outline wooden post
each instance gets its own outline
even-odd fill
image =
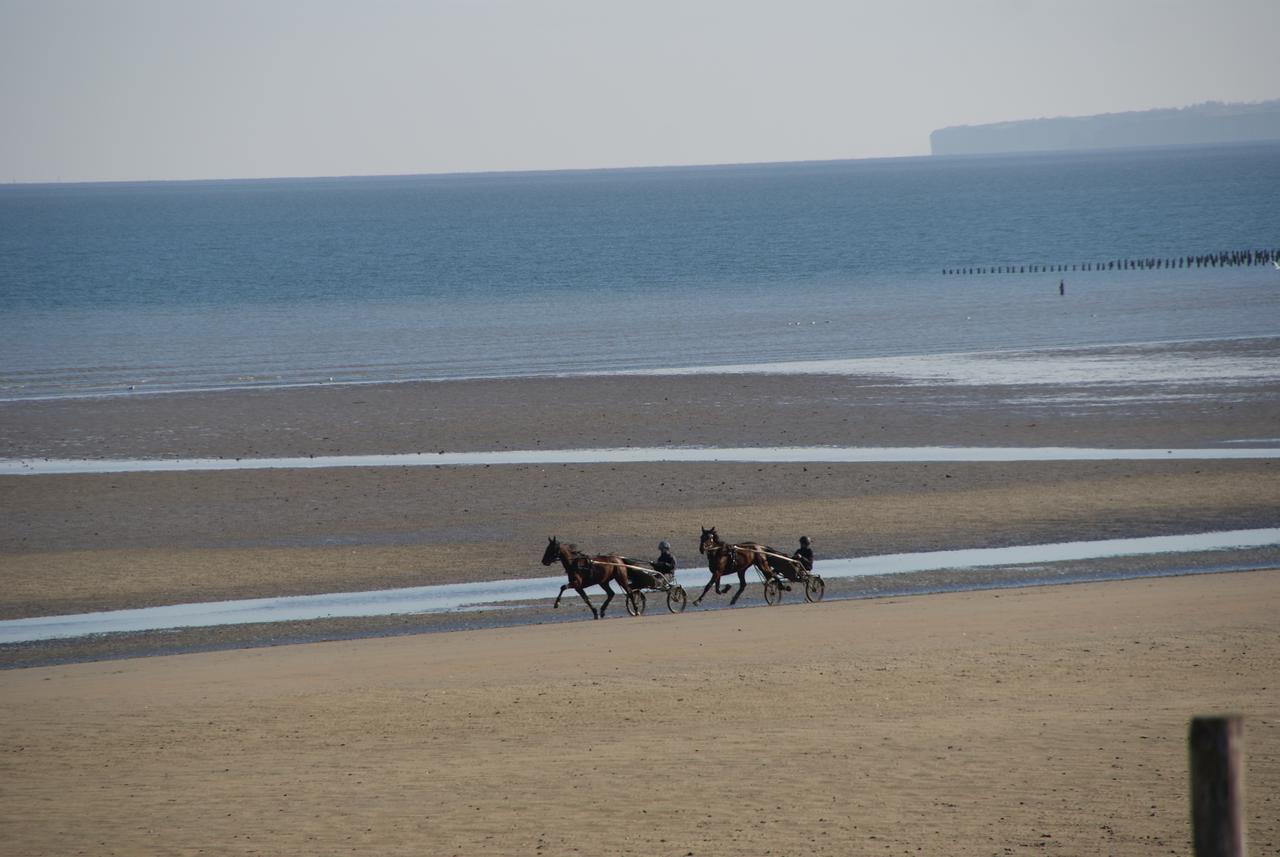
[[[1245,857],[1244,798],[1243,718],[1238,715],[1219,717],[1196,717],[1191,721],[1189,733],[1191,800],[1194,853],[1197,857]]]

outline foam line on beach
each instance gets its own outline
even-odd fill
[[[289,621],[469,611],[486,604],[514,604],[551,599],[559,589],[564,576],[556,576],[394,589],[185,604],[104,612],[0,621],[0,645],[104,634]],[[992,567],[1115,557],[1280,546],[1280,527],[1194,534],[885,555],[819,561],[815,570],[828,580],[934,570]],[[710,579],[706,569],[679,569],[678,581],[693,593]]]
[[[1200,384],[1237,385],[1280,381],[1280,365],[1266,352],[1276,337],[1249,334],[1188,338],[1029,346],[991,350],[871,355],[851,357],[710,364],[648,365],[642,368],[530,368],[524,365],[491,371],[441,372],[439,367],[394,364],[372,378],[368,365],[332,367],[290,380],[278,376],[233,374],[179,382],[175,379],[130,377],[115,387],[100,379],[78,389],[83,370],[73,370],[49,390],[21,380],[0,381],[0,403],[122,398],[235,390],[272,391],[317,388],[548,378],[709,375],[833,375],[893,378],[902,383],[1013,386],[1081,385],[1088,388],[1095,397],[1112,400],[1107,388],[1138,384],[1180,388]],[[1208,354],[1196,347],[1207,344],[1236,345],[1245,350]],[[817,320],[787,322],[797,330],[818,325]],[[1170,398],[1176,394],[1152,394],[1150,398]]]
[[[521,450],[256,458],[122,459],[0,459],[0,476],[165,472],[373,467],[592,464],[691,462],[706,463],[867,463],[1026,462],[1069,461],[1271,459],[1280,457],[1280,448],[1134,448],[1122,449],[1061,447],[812,447],[646,447],[548,450]]]
[[[1244,384],[1273,383],[1280,377],[1280,365],[1270,353],[1229,353],[1169,352],[1168,343],[1087,348],[951,353],[745,363],[637,370],[619,374],[658,376],[703,375],[839,375],[859,377],[885,376],[907,384],[949,384],[965,386],[1047,386],[1078,385],[1097,390],[1126,385],[1159,385],[1178,389],[1203,384]]]

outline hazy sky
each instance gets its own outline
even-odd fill
[[[0,0],[0,182],[379,174],[824,159],[927,154],[929,131],[947,125],[1280,97],[1280,0],[780,0],[776,2],[629,0],[452,0],[324,2],[317,0]]]

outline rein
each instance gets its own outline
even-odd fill
[[[594,559],[586,553],[576,550],[571,550],[569,553],[569,560],[572,567],[578,572],[589,574],[598,567],[602,572],[612,564],[610,563]],[[631,567],[623,563],[624,567]],[[653,569],[645,569],[649,572]]]
[[[754,548],[748,549],[735,544],[717,543],[707,550],[708,554],[711,550],[731,551],[748,550],[761,553],[765,555],[793,562],[799,561],[794,557],[785,555],[769,550],[762,548]]]
[[[759,552],[769,556],[787,560],[791,562],[799,562],[798,558],[790,556],[786,556],[775,552],[763,549],[759,549]]]
[[[593,564],[593,560],[586,554],[580,551],[571,549],[565,546],[569,566],[575,570],[581,572],[589,572]]]
[[[713,554],[718,554],[730,556],[740,550],[739,546],[717,541],[712,543],[709,547],[704,548],[703,553],[708,557],[709,567]]]

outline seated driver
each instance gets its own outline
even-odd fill
[[[798,561],[802,564],[806,571],[812,571],[814,562],[814,555],[811,546],[811,540],[806,536],[801,536],[799,540],[800,547],[792,556],[793,559]]]
[[[676,567],[676,562],[670,551],[672,550],[670,544],[667,540],[663,540],[657,545],[661,555],[652,563],[654,570],[663,574],[672,580]]]

